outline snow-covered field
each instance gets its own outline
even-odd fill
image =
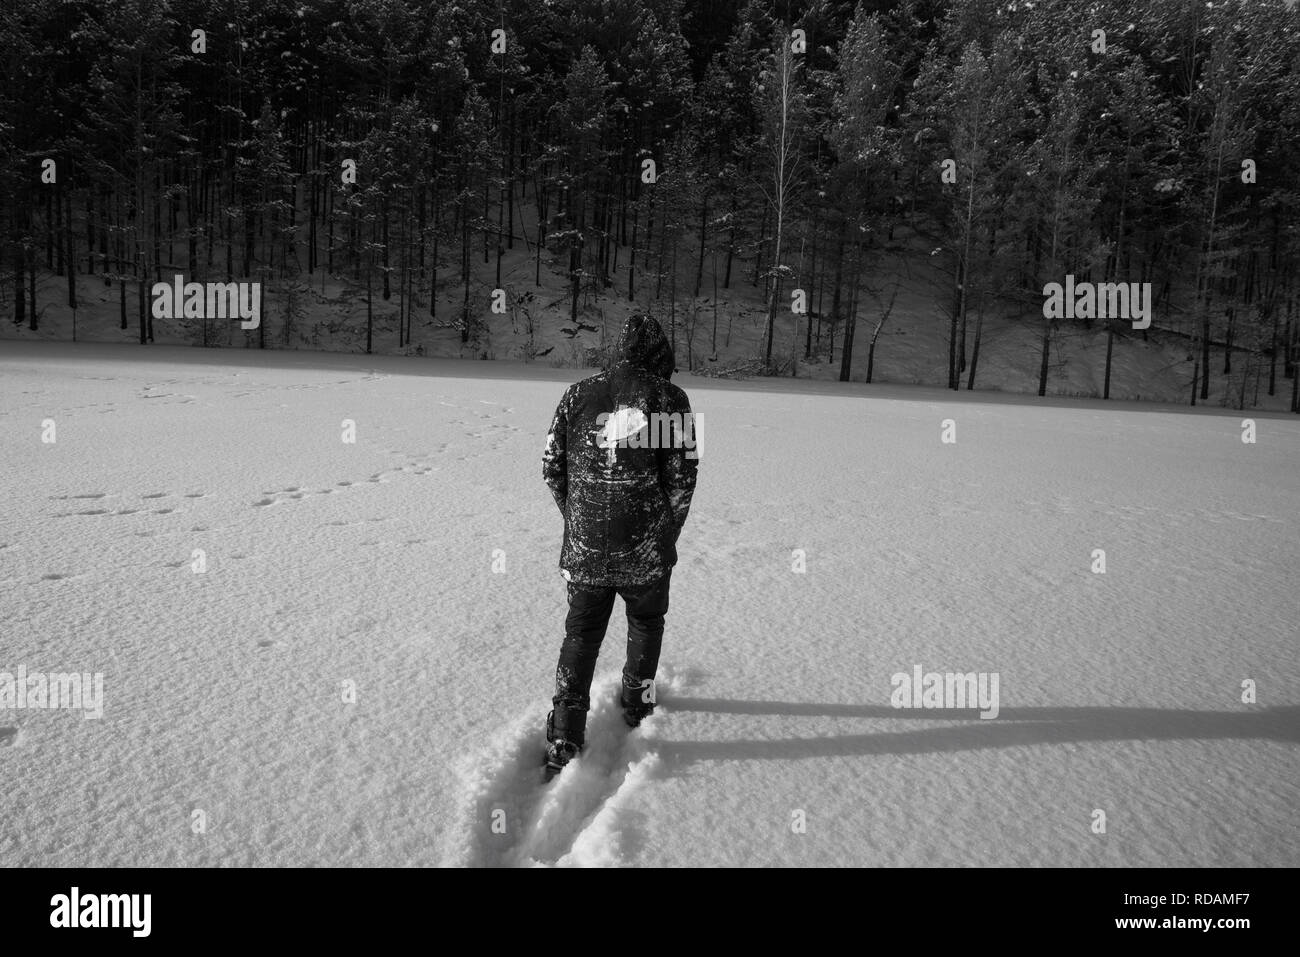
[[[1300,865],[1300,475],[1300,418],[1256,414],[1257,442],[1242,442],[1242,414],[808,382],[680,380],[705,420],[699,486],[674,579],[656,716],[628,733],[611,702],[625,628],[617,607],[599,671],[587,753],[547,788],[540,784],[541,735],[563,624],[565,588],[556,568],[562,523],[539,473],[545,429],[565,383],[584,373],[516,364],[9,341],[0,345],[0,671],[103,673],[103,718],[68,710],[0,709],[0,862],[9,865],[855,864],[860,865]],[[922,671],[997,673],[1000,714],[891,707],[892,675]],[[954,421],[956,443],[941,442],[943,419]],[[1247,678],[1259,699],[1242,703]]]

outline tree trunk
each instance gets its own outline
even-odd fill
[[[950,316],[949,332],[948,379],[948,388],[957,389],[957,375],[956,354],[958,325],[959,317],[963,309],[964,291],[964,260],[958,260],[956,274],[956,285],[954,291],[954,300]]]
[[[1108,320],[1107,325],[1107,345],[1105,365],[1103,399],[1110,399],[1110,390],[1112,370],[1112,361],[1114,334],[1113,320]]]
[[[36,285],[38,262],[38,250],[34,245],[29,248],[27,279],[28,279],[29,330],[34,331],[38,330],[38,310]]]
[[[137,312],[140,344],[146,344],[150,337],[146,316],[147,310],[146,306],[145,283],[143,263],[138,264],[137,275],[138,307]]]
[[[46,265],[47,271],[54,271],[54,240],[53,203],[53,188],[44,190],[45,207],[43,224],[45,229]]]
[[[64,259],[66,243],[63,233],[64,226],[63,219],[63,190],[60,185],[55,191],[52,198],[55,208],[55,218],[51,232],[50,239],[54,242],[56,259],[55,266],[55,275],[64,276]],[[51,224],[47,223],[48,230]]]
[[[735,250],[736,229],[735,220],[736,222],[737,211],[734,199],[731,206],[729,235],[723,289],[729,289]]]
[[[506,234],[508,249],[513,250],[513,234],[515,214],[515,206],[513,189],[515,178],[515,152],[516,126],[514,104],[510,110],[509,134],[507,139],[506,184],[507,223],[508,227]],[[500,282],[498,264],[498,287]]]
[[[1052,331],[1052,323],[1050,319],[1045,325],[1042,340],[1042,348],[1038,389],[1037,396],[1045,396],[1048,376],[1050,349],[1050,342]]]
[[[713,321],[711,345],[711,356],[716,358],[717,354],[716,338],[717,334],[718,310],[718,288],[717,251],[715,247],[713,255],[712,271],[713,287]]]
[[[366,273],[367,333],[366,338],[366,355],[372,354],[373,338],[373,248],[369,252]]]
[[[694,298],[699,299],[705,255],[708,214],[708,193],[707,188],[701,191],[703,196],[702,204],[700,226],[699,255],[697,270],[697,275],[694,288]]]
[[[431,318],[436,317],[437,287],[437,277],[439,261],[439,241],[440,237],[439,222],[439,191],[435,182],[432,207],[433,213],[432,236],[432,245],[430,263],[429,296],[429,314]]]
[[[547,203],[547,192],[545,188],[535,188],[537,227],[537,242],[535,264],[535,285],[540,289],[540,261],[545,239],[544,225],[548,216]]]
[[[848,311],[845,317],[845,324],[841,347],[841,367],[838,381],[851,381],[851,366],[853,351],[853,342],[855,335],[857,320],[857,301],[863,270],[862,251],[855,247],[854,256],[853,287]]]
[[[386,196],[381,203],[381,212],[382,272],[383,280],[382,297],[385,302],[389,301],[391,297],[390,276],[390,257],[389,204]]]
[[[628,276],[628,301],[633,303],[635,292],[635,260],[637,245],[639,204],[634,201],[632,212],[632,239],[629,251]]]
[[[1267,392],[1272,397],[1275,393],[1277,362],[1278,340],[1278,323],[1277,312],[1275,304],[1271,304],[1269,310],[1271,314],[1269,382]]]
[[[1300,369],[1295,369],[1295,362],[1300,359],[1300,355],[1293,354],[1292,362],[1295,372],[1292,377],[1291,412],[1300,413]]]
[[[1207,301],[1202,321],[1201,338],[1201,351],[1200,368],[1205,371],[1200,384],[1201,393],[1200,398],[1204,401],[1208,399],[1208,395],[1210,356],[1210,330],[1209,305]]]
[[[897,296],[897,286],[889,303],[884,310],[873,331],[869,344],[865,382],[872,383],[874,373],[874,355],[879,336],[891,312]],[[976,354],[978,354],[978,333],[977,331],[976,348]],[[972,363],[972,382],[973,378],[974,363]]]
[[[15,325],[20,326],[26,321],[25,270],[25,261],[24,248],[20,238],[15,213],[15,232],[12,245],[13,253],[14,295],[15,306],[14,321]]]
[[[66,250],[68,306],[74,310],[74,323],[77,305],[76,286],[76,264],[75,235],[73,229],[72,199],[70,190],[66,198],[65,232]]]
[[[833,289],[830,317],[831,335],[832,336],[830,361],[833,361],[833,339],[834,329],[839,317],[841,304],[841,294],[843,263],[843,253],[845,241],[846,218],[841,212],[836,248]],[[820,340],[821,327],[819,322],[818,335]]]
[[[87,274],[92,278],[95,272],[94,257],[95,253],[94,246],[94,201],[95,189],[93,184],[86,190],[86,230],[88,265]]]
[[[1224,368],[1223,373],[1226,377],[1231,374],[1231,368],[1232,364],[1231,360],[1235,328],[1235,308],[1231,307],[1227,310],[1227,316],[1228,320],[1225,335],[1225,345]]]
[[[972,392],[975,379],[982,338],[983,305],[984,297],[981,292],[980,303],[975,326],[974,339],[967,383],[967,390]]]

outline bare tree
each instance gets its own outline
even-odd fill
[[[774,223],[773,251],[767,300],[764,363],[770,367],[774,335],[774,316],[784,268],[781,260],[785,228],[800,169],[799,142],[806,104],[805,96],[799,88],[801,65],[795,52],[789,29],[783,25],[776,29],[774,48],[768,67],[760,76],[759,92],[766,127],[765,140],[771,163],[771,184],[760,184]]]

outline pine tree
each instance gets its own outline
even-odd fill
[[[879,19],[859,9],[840,48],[838,65],[839,83],[834,101],[835,124],[830,134],[830,142],[838,161],[844,183],[842,208],[853,208],[860,212],[851,222],[853,235],[859,238],[865,228],[869,237],[887,215],[890,184],[897,163],[895,134],[886,124],[895,100],[899,68],[889,60]],[[846,318],[841,356],[840,381],[850,381],[857,315],[854,310]]]
[[[181,58],[178,36],[183,35],[165,0],[125,0],[102,22],[89,15],[81,28],[102,51],[90,73],[90,88],[95,101],[83,114],[82,140],[94,146],[95,169],[106,189],[125,200],[125,261],[119,261],[116,277],[121,284],[124,304],[128,268],[138,290],[139,340],[142,345],[152,340],[152,315],[146,295],[151,270],[155,279],[160,278],[159,234],[148,212],[156,204],[165,160],[179,143],[180,119],[176,106],[184,91],[174,77]]]
[[[550,184],[558,191],[561,211],[557,228],[547,238],[569,252],[568,273],[570,289],[570,322],[577,322],[580,293],[584,279],[593,281],[596,273],[591,260],[592,233],[588,230],[594,220],[597,199],[607,187],[605,183],[607,155],[606,138],[610,105],[610,82],[594,48],[586,45],[564,81],[565,96],[555,107],[556,138],[554,158],[555,173]]]
[[[955,64],[945,60],[935,48],[921,69],[908,118],[914,142],[929,154],[937,190],[937,211],[946,234],[953,237],[946,249],[951,267],[952,304],[949,310],[948,388],[957,389],[965,356],[958,349],[971,298],[971,286],[978,272],[1000,201],[999,177],[1015,158],[1011,147],[1020,129],[1018,106],[1024,95],[1024,68],[1016,61],[1013,44],[998,42],[994,54],[986,56],[976,41],[970,41]]]

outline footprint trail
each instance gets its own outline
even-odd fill
[[[681,679],[664,667],[657,683],[660,707],[634,731],[625,725],[617,699],[618,673],[594,682],[587,731],[587,744],[581,755],[550,783],[544,783],[541,765],[545,742],[541,715],[517,719],[502,734],[486,755],[474,756],[478,767],[462,766],[465,798],[460,836],[462,845],[452,858],[462,865],[488,867],[572,866],[616,866],[623,863],[633,836],[629,804],[654,778],[660,762],[658,728],[671,712],[671,696],[681,693]]]

